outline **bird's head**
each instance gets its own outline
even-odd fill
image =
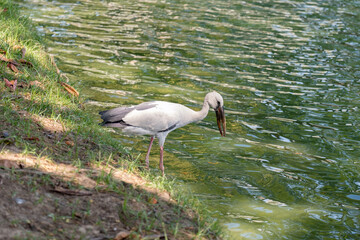
[[[226,132],[226,122],[224,110],[224,102],[222,96],[218,93],[214,91],[209,93],[208,93],[205,98],[209,105],[209,106],[215,110],[217,121],[218,126],[221,136],[225,136]]]

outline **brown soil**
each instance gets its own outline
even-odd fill
[[[167,192],[161,192],[156,189],[147,186],[146,182],[137,176],[119,170],[113,171],[112,178],[121,188],[122,192],[114,192],[104,184],[99,184],[94,180],[102,171],[98,169],[84,169],[80,170],[70,165],[53,163],[44,158],[38,159],[34,156],[15,153],[9,149],[0,156],[0,180],[0,239],[112,239],[121,231],[132,233],[127,239],[156,239],[163,238],[166,230],[161,226],[162,222],[166,224],[174,224],[178,221],[182,227],[175,238],[170,232],[167,237],[175,239],[194,239],[197,227],[194,223],[194,213],[179,208],[179,215],[174,210],[174,202]],[[102,172],[111,171],[104,167]],[[150,220],[155,216],[156,222]],[[143,218],[149,218],[148,222]]]

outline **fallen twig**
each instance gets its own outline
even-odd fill
[[[92,195],[92,192],[87,191],[83,190],[74,190],[68,189],[58,186],[54,187],[56,188],[50,190],[50,191],[59,193],[67,195],[76,196],[87,196]]]

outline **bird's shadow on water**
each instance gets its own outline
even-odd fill
[[[8,106],[0,106],[1,116],[0,148],[2,153],[0,157],[0,186],[0,197],[2,204],[0,211],[0,218],[6,219],[0,225],[9,236],[52,236],[62,238],[66,237],[113,238],[118,232],[129,231],[136,235],[143,237],[150,234],[157,234],[158,238],[166,237],[187,236],[195,236],[201,231],[196,213],[179,206],[167,193],[148,186],[147,182],[141,178],[128,173],[126,169],[134,167],[129,159],[129,153],[109,139],[107,134],[97,128],[92,128],[91,124],[97,125],[93,120],[86,121],[80,117],[79,109],[60,108],[45,101],[39,102],[25,99],[20,95],[10,94],[16,103]],[[72,127],[65,127],[62,121],[72,121]],[[55,121],[51,116],[62,115],[62,120]],[[42,114],[33,114],[34,111]]]

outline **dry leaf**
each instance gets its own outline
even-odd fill
[[[29,84],[29,86],[34,87],[34,86],[38,87],[43,88],[43,84],[40,82],[36,80],[35,81],[31,81]]]
[[[2,54],[6,54],[6,51],[2,49],[0,49],[0,53]]]
[[[92,193],[88,191],[82,190],[74,190],[68,189],[58,186],[54,187],[56,188],[49,190],[51,191],[67,195],[78,196],[87,196],[92,195]]]
[[[12,88],[12,84],[11,83],[8,79],[4,78],[6,88],[7,87]]]
[[[64,87],[66,91],[73,95],[77,97],[79,97],[79,94],[73,87],[66,83],[62,82],[59,83]]]
[[[21,64],[29,66],[29,67],[33,67],[33,64],[30,62],[22,58],[23,59],[18,60]]]
[[[15,91],[17,84],[17,80],[18,79],[9,81],[8,79],[4,78],[5,84],[5,86],[10,88],[11,91]]]
[[[117,234],[114,239],[115,240],[122,240],[126,238],[130,235],[130,231],[124,230],[122,231],[121,231],[118,233]]]
[[[69,140],[68,140],[64,142],[66,143],[66,144],[73,147],[74,146],[74,142]]]
[[[1,54],[0,55],[0,60],[6,62],[10,63],[16,66],[19,66],[19,63],[18,63],[14,60],[6,58],[5,55]]]
[[[153,198],[148,199],[148,202],[151,204],[157,204],[157,199],[153,197]]]
[[[5,55],[4,54],[0,54],[0,60],[7,62],[9,62],[9,59],[5,57]]]
[[[21,72],[16,68],[16,66],[14,64],[10,63],[9,62],[7,66],[14,72],[17,73]]]
[[[24,82],[21,82],[17,84],[17,88],[27,88],[28,86],[28,84]]]

